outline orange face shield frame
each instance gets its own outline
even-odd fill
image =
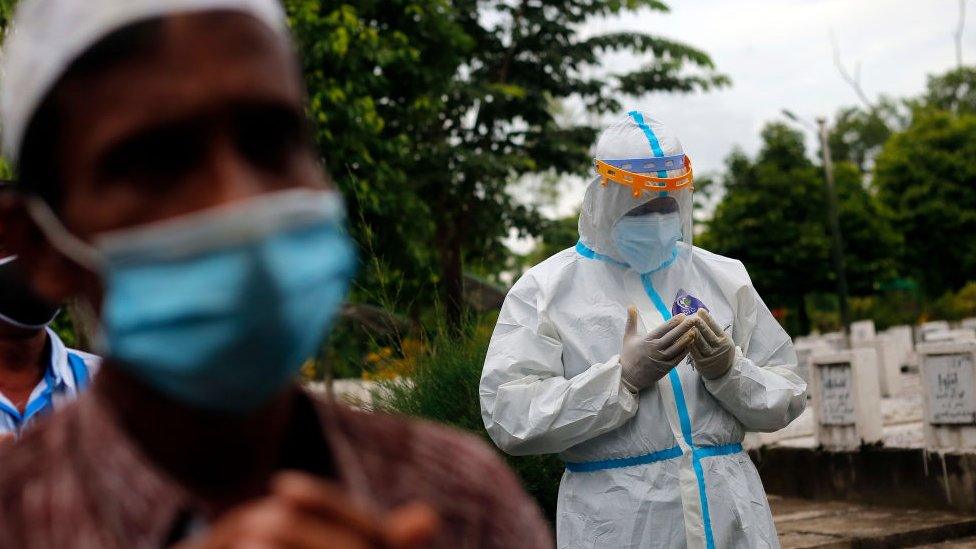
[[[689,157],[685,154],[684,159],[685,172],[675,177],[658,177],[634,172],[620,168],[601,160],[595,160],[596,173],[602,178],[601,183],[605,188],[611,181],[630,188],[635,198],[639,197],[644,192],[673,192],[686,189],[693,190],[693,171],[691,162]]]

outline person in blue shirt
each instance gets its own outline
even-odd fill
[[[17,256],[3,257],[0,250],[0,445],[15,440],[21,432],[42,417],[73,399],[86,388],[91,377],[99,366],[99,358],[90,354],[67,348],[59,337],[49,326],[60,309],[36,297],[24,282]]]

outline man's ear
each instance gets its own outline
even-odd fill
[[[0,192],[0,251],[4,251],[6,255],[17,255],[30,283],[37,295],[53,303],[61,303],[84,292],[91,284],[93,275],[71,261],[53,247],[48,241],[39,227],[29,215],[25,196],[18,192]]]

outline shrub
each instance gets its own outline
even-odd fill
[[[468,322],[469,326],[459,334],[451,334],[442,329],[432,337],[427,338],[426,353],[416,360],[412,375],[408,378],[383,381],[380,389],[373,394],[373,405],[376,409],[421,417],[456,427],[476,434],[489,442],[481,417],[479,398],[479,382],[494,319],[484,318],[477,322]],[[562,462],[553,455],[514,457],[505,455],[505,458],[521,479],[526,490],[536,499],[550,520],[554,522],[558,484],[564,469]]]
[[[898,325],[912,325],[917,323],[920,317],[921,305],[916,297],[906,292],[886,292],[878,295],[862,297],[852,297],[850,300],[851,320],[873,319],[877,329],[881,330]]]
[[[948,292],[933,303],[931,309],[932,317],[941,319],[956,320],[976,316],[976,281],[970,281],[957,292]]]

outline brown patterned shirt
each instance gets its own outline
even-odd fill
[[[192,504],[189,494],[157,468],[122,431],[108,408],[91,392],[25,435],[18,444],[0,451],[0,548],[163,548]],[[442,528],[433,548],[551,548],[551,535],[538,509],[503,462],[485,444],[471,436],[429,423],[361,412],[312,397],[331,454],[338,481],[352,493],[386,509],[417,500],[429,503],[441,516]]]

